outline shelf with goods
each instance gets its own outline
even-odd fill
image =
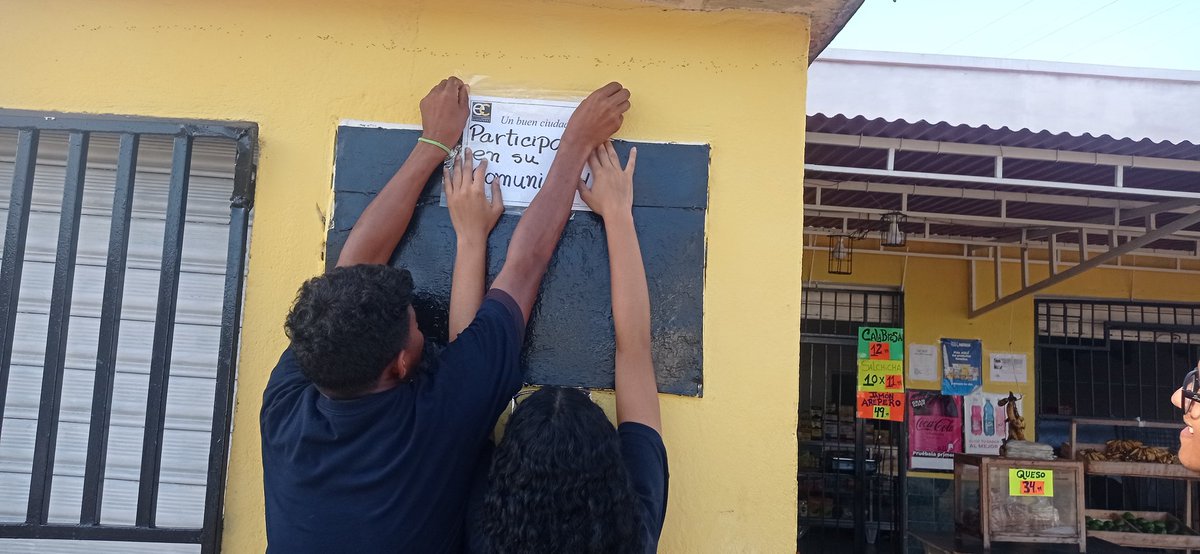
[[[811,528],[854,528],[855,493],[860,490],[864,495],[865,527],[870,543],[880,531],[895,531],[893,513],[902,501],[898,492],[899,464],[903,459],[893,441],[900,428],[891,424],[855,419],[850,406],[831,405],[824,409],[813,409],[799,424],[798,478],[799,522],[802,534]],[[860,429],[862,433],[863,458],[857,463],[856,448]],[[863,473],[861,484],[856,474],[860,467]]]
[[[1071,419],[1069,442],[1063,445],[1063,457],[1083,461],[1086,476],[1177,480],[1185,482],[1185,497],[1182,523],[1168,512],[1155,512],[1089,509],[1085,512],[1090,519],[1089,534],[1125,547],[1177,550],[1200,550],[1200,534],[1193,530],[1196,521],[1193,509],[1196,488],[1200,475],[1179,465],[1178,460],[1167,448],[1148,446],[1139,441],[1114,439],[1101,443],[1079,442],[1079,427],[1123,427],[1153,430],[1181,430],[1180,424],[1127,420],[1088,418]],[[1109,528],[1094,528],[1108,521]],[[1115,522],[1119,530],[1113,530],[1110,525]],[[1167,526],[1175,527],[1175,533],[1171,533]]]

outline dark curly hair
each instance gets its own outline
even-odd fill
[[[523,401],[510,420],[490,468],[488,490],[484,499],[481,527],[488,546],[496,554],[539,552],[605,553],[642,552],[637,500],[623,463],[618,434],[601,409],[582,392],[570,388],[544,387]]]
[[[377,383],[383,369],[398,356],[408,340],[409,322],[408,310],[413,298],[413,281],[409,271],[382,265],[356,265],[336,268],[303,284],[286,321],[285,329],[303,374],[322,390],[343,395],[356,395],[367,391]]]

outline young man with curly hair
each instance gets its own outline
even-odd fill
[[[467,115],[467,86],[453,77],[439,83],[421,102],[423,140],[357,221],[333,270],[304,284],[285,325],[291,343],[273,371],[264,394],[261,423],[268,551],[281,553],[330,552],[453,552],[461,549],[463,514],[473,469],[497,417],[523,383],[518,361],[524,331],[542,278],[568,218],[574,193],[588,153],[618,130],[629,107],[629,91],[613,82],[585,98],[570,120],[544,186],[524,214],[514,232],[503,268],[468,325],[462,315],[472,301],[463,296],[451,309],[452,342],[432,360],[423,360],[423,340],[411,304],[413,283],[408,271],[385,266],[409,224],[423,185],[445,158],[444,147],[458,143]],[[476,305],[482,293],[482,249],[496,216],[491,205],[482,210],[492,221],[471,226],[455,203],[451,206],[460,249],[452,297],[473,290]],[[464,172],[450,176],[451,188],[468,180]]]

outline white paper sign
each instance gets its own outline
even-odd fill
[[[909,379],[923,381],[938,381],[937,356],[938,348],[934,345],[909,344]]]
[[[964,397],[963,424],[964,443],[965,453],[973,454],[998,455],[1003,441],[1007,436],[1007,406],[1001,406],[999,402],[1009,396],[1005,394],[991,394],[977,391]],[[1018,412],[1023,412],[1022,400],[1016,402]]]
[[[578,102],[472,96],[469,101],[469,117],[463,132],[463,145],[472,149],[476,164],[485,159],[488,161],[486,182],[499,181],[505,206],[527,207],[541,188],[557,152],[565,128]],[[576,192],[573,210],[589,210]],[[582,178],[591,186],[591,171],[585,168]]]
[[[990,381],[999,382],[1026,383],[1028,379],[1027,368],[1027,358],[1025,354],[1013,353],[990,353],[989,376]]]

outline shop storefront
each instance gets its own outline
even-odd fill
[[[812,68],[824,80],[811,91],[806,150],[804,292],[801,338],[798,473],[800,550],[854,540],[860,551],[922,551],[914,536],[960,535],[990,516],[991,535],[1075,542],[1118,528],[1111,541],[1131,546],[1187,545],[1185,526],[1196,526],[1196,476],[1172,461],[1181,425],[1169,397],[1200,355],[1200,147],[1172,133],[1162,114],[1139,122],[1097,116],[1090,131],[1075,124],[1087,118],[1055,102],[1030,105],[1031,80],[1053,78],[1060,90],[1084,91],[1086,82],[1103,81],[1107,92],[1080,95],[1079,103],[1102,105],[1122,94],[1161,92],[1162,108],[1189,110],[1171,102],[1181,87],[1196,87],[1200,79],[1114,73],[1113,68],[1051,67],[1004,68],[984,62],[872,59],[864,53],[832,53],[833,63]],[[901,331],[888,357],[903,366],[903,419],[885,410],[863,412],[866,394],[879,379],[875,352],[861,350],[864,328]],[[1057,456],[1040,467],[966,468],[997,455],[1010,437],[1036,445],[1021,456]],[[1049,476],[1050,493],[996,494],[1014,473],[1066,462]],[[827,87],[874,80],[876,87],[842,104],[832,100]],[[991,504],[981,507],[980,472],[994,471]],[[1053,109],[1044,125],[1033,126],[1030,118]],[[846,112],[876,100],[883,107]],[[962,476],[956,506],[955,467]]]

